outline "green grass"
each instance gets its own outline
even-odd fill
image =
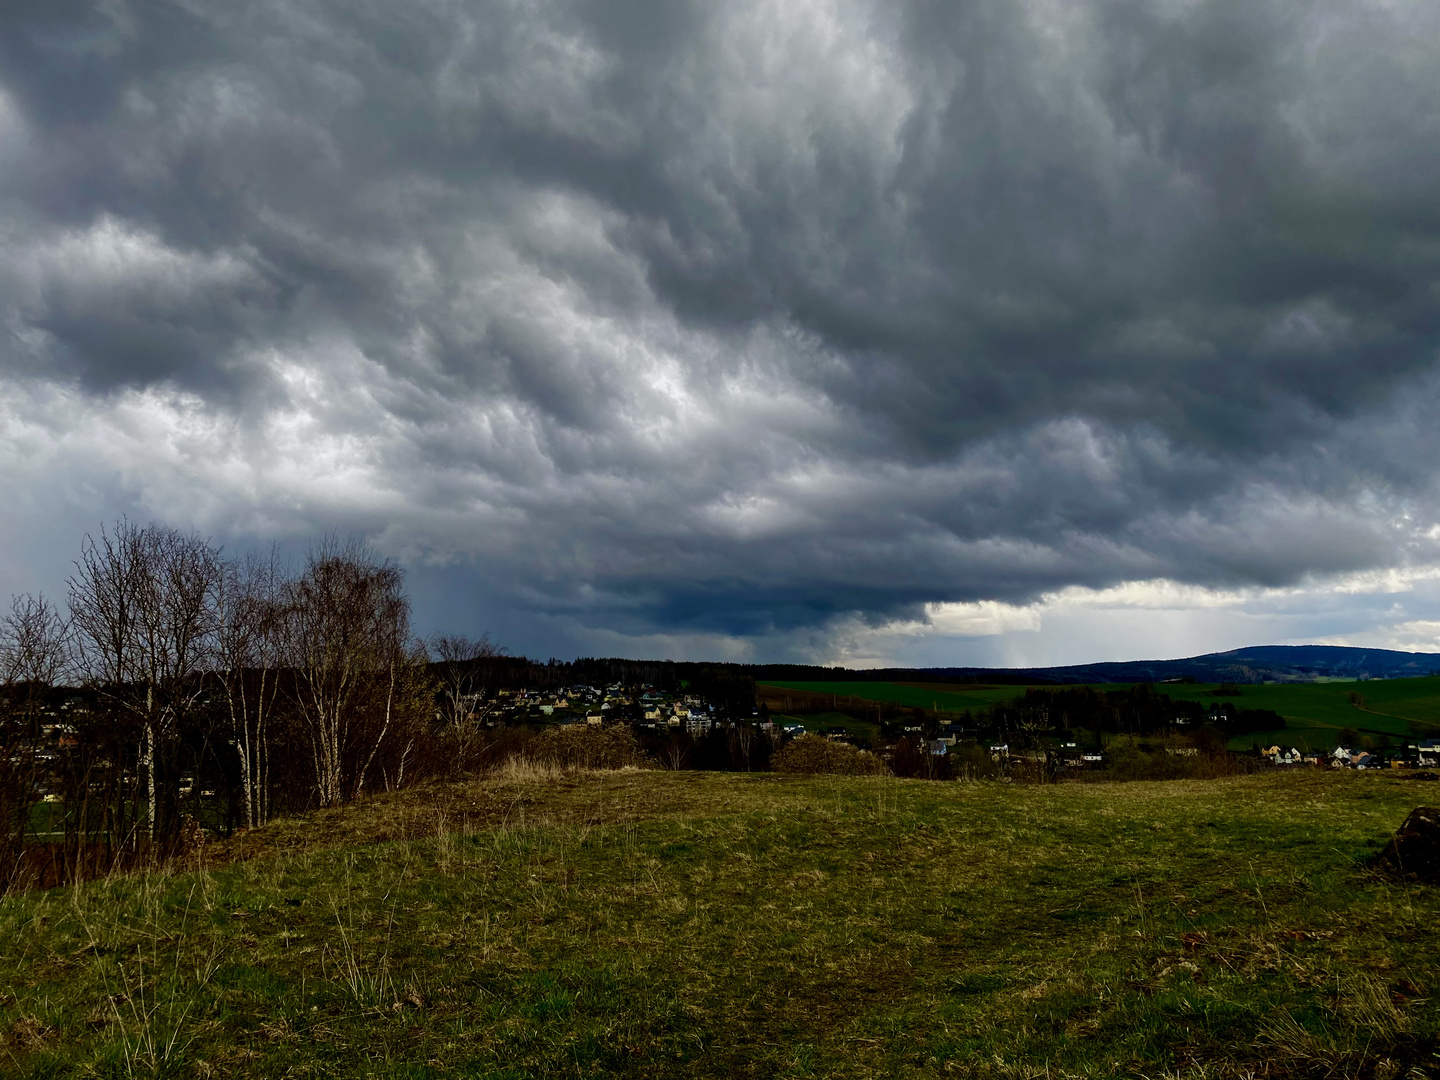
[[[1349,685],[1364,697],[1364,709],[1387,713],[1429,725],[1440,726],[1440,676],[1410,679],[1373,681]]]
[[[876,779],[642,772],[576,775],[542,785],[485,781],[406,793],[259,829],[211,854],[221,862],[203,870],[133,877],[0,900],[0,1073],[15,1077],[164,1075],[392,1077],[707,1076],[1429,1076],[1440,1026],[1440,902],[1434,889],[1376,878],[1360,863],[1429,789],[1389,777],[1304,772],[1219,781],[1022,787]]]

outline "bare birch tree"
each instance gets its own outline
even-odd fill
[[[453,738],[458,767],[463,767],[474,749],[483,723],[494,711],[497,701],[488,695],[487,677],[488,669],[487,661],[504,654],[505,650],[494,645],[486,634],[477,639],[461,635],[436,634],[427,644],[439,690],[439,721]]]
[[[270,726],[277,703],[282,659],[282,622],[288,584],[274,548],[265,560],[253,555],[225,565],[218,584],[215,644],[216,667],[224,689],[232,742],[239,760],[244,825],[252,828],[268,820]]]
[[[409,603],[403,589],[403,573],[395,564],[378,556],[364,542],[328,540],[312,551],[303,574],[291,586],[285,621],[286,662],[293,668],[296,708],[310,736],[315,769],[316,795],[321,806],[330,806],[359,794],[366,781],[366,775],[395,721],[397,706],[404,699],[415,660],[410,648]]]
[[[201,671],[213,648],[212,637],[216,624],[215,600],[221,565],[218,552],[205,540],[161,525],[139,526],[123,520],[111,532],[102,529],[98,540],[87,536],[69,586],[71,618],[76,630],[79,663],[92,686],[140,722],[143,742],[139,758],[147,797],[146,831],[152,841],[172,827],[168,805],[162,815],[160,773],[172,767],[176,729],[193,709],[202,691]]]
[[[0,858],[7,867],[16,868],[31,831],[31,811],[49,772],[47,747],[42,722],[47,698],[65,671],[67,626],[64,618],[43,596],[26,594],[14,597],[10,613],[0,620],[0,815],[5,833],[0,838]]]
[[[121,702],[136,673],[136,642],[134,625],[138,618],[137,531],[127,522],[121,522],[113,535],[102,527],[99,540],[86,536],[73,578],[69,579],[68,603],[74,636],[76,668],[83,682],[99,693],[101,698],[128,720],[135,720],[133,702]],[[126,759],[122,756],[113,762],[110,788],[114,796],[106,814],[105,830],[117,850],[130,846],[139,812]],[[138,769],[132,779],[141,780]]]

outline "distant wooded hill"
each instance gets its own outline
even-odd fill
[[[1420,653],[1323,645],[1264,645],[1180,659],[1127,661],[1048,667],[998,669],[973,667],[856,669],[782,664],[759,665],[711,664],[702,667],[728,670],[762,682],[796,680],[988,683],[1002,685],[1130,683],[1182,680],[1211,683],[1311,682],[1322,679],[1386,679],[1440,674],[1440,653]],[[673,664],[680,678],[690,677],[689,667],[703,665]]]
[[[1142,660],[1019,670],[1007,668],[1002,674],[1055,683],[1161,682],[1189,678],[1199,682],[1261,683],[1266,682],[1306,682],[1324,678],[1361,679],[1414,677],[1440,673],[1440,654],[1322,645],[1266,645],[1173,660]],[[954,668],[938,670],[934,674],[960,678],[992,680],[995,673],[984,669]]]

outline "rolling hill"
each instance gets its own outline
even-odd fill
[[[1020,669],[944,668],[926,670],[926,676],[993,682],[997,676],[1018,677],[1037,683],[1096,683],[1159,682],[1186,679],[1202,682],[1262,683],[1267,682],[1313,682],[1328,679],[1361,680],[1399,678],[1440,674],[1440,653],[1420,653],[1323,645],[1263,645],[1181,659],[1128,661]]]

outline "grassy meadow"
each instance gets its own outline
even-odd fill
[[[1388,777],[1302,771],[1202,782],[1022,786],[854,778],[636,771],[564,774],[521,767],[492,778],[374,797],[352,807],[276,822],[199,853],[188,866],[0,899],[0,1072],[9,1077],[118,1076],[394,1077],[707,1076],[804,1077],[1439,1076],[1440,904],[1435,888],[1386,880],[1363,865],[1430,786]]]

